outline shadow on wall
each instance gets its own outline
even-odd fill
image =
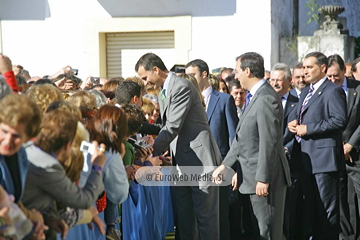
[[[234,15],[236,11],[236,0],[195,0],[154,0],[150,1],[138,0],[97,0],[112,17],[136,17],[159,16],[177,16],[181,15],[204,16],[223,16]]]
[[[0,0],[1,4],[0,5],[0,19],[3,20],[43,20],[47,18],[51,17],[50,9],[49,7],[48,0],[12,0],[8,1]]]

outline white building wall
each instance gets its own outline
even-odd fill
[[[31,5],[26,9],[16,10],[13,5],[29,2],[25,0],[5,1],[5,7],[0,8],[1,27],[2,41],[2,52],[10,57],[14,64],[21,64],[34,76],[41,76],[55,73],[59,68],[68,65],[79,69],[79,77],[85,78],[89,75],[95,75],[99,73],[99,69],[94,69],[93,64],[89,64],[89,55],[85,47],[85,42],[89,40],[85,28],[85,23],[88,19],[120,17],[146,17],[191,15],[191,46],[188,53],[188,60],[202,57],[209,65],[210,69],[224,66],[229,67],[235,67],[235,57],[247,51],[255,51],[261,53],[265,59],[265,68],[269,69],[271,65],[271,29],[270,0],[255,0],[251,1],[231,0],[200,0],[196,1],[188,0],[154,0],[150,1],[136,0],[124,0],[120,1],[110,0],[34,0],[35,14],[24,14],[28,11],[32,11]]]

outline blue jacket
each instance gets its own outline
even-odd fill
[[[0,185],[6,190],[8,194],[14,195],[15,191],[13,182],[10,171],[9,170],[5,162],[5,159],[3,155],[0,155]],[[22,146],[19,151],[17,153],[17,159],[19,167],[21,184],[21,191],[20,200],[24,190],[25,182],[26,177],[29,164],[25,150]]]
[[[221,154],[223,158],[225,157],[230,148],[230,144],[233,140],[235,136],[235,132],[238,122],[237,110],[235,105],[234,98],[229,94],[222,93],[215,90],[213,90],[209,101],[206,113],[207,113],[209,123],[211,131],[218,146]]]

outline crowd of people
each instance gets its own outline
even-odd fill
[[[218,75],[211,74],[205,60],[195,59],[186,64],[182,72],[169,72],[159,56],[149,52],[142,56],[134,67],[138,76],[125,78],[119,77],[109,79],[89,76],[85,81],[77,77],[77,70],[67,65],[54,74],[33,78],[21,65],[13,65],[9,57],[0,54],[0,157],[0,239],[164,239],[169,232],[175,232],[175,239],[356,239],[360,236],[360,58],[346,64],[338,54],[327,56],[319,52],[312,52],[305,56],[304,61],[294,66],[277,62],[270,71],[265,71],[263,56],[249,51],[236,58],[236,68],[222,68]],[[157,171],[168,166],[177,166],[183,175],[187,166],[202,167],[202,174],[210,174],[213,181],[193,185],[161,186],[152,187],[140,184],[137,180],[138,174],[150,166]],[[230,167],[235,172],[229,186],[220,186],[223,176]],[[206,173],[206,167],[213,167],[214,171]]]

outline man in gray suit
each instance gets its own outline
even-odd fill
[[[237,134],[228,153],[220,167],[215,170],[213,174],[215,182],[220,183],[221,179],[216,177],[221,173],[225,172],[225,168],[233,165],[235,161],[240,161],[242,172],[242,181],[239,189],[241,193],[250,195],[251,203],[255,217],[254,226],[257,231],[256,235],[257,239],[283,239],[283,221],[286,187],[291,185],[289,167],[285,155],[283,145],[283,109],[281,101],[274,89],[263,79],[264,75],[264,60],[258,53],[250,52],[239,56],[236,60],[236,76],[245,90],[249,91],[250,102],[243,114],[236,129]],[[246,141],[241,137],[246,136]]]
[[[163,127],[155,141],[153,155],[155,156],[159,155],[170,145],[170,151],[174,161],[181,168],[185,166],[201,166],[204,174],[208,169],[207,167],[218,166],[222,159],[220,152],[209,127],[207,117],[200,99],[198,92],[195,87],[190,81],[183,79],[168,71],[163,62],[158,56],[152,53],[147,53],[140,58],[136,64],[135,69],[141,79],[145,81],[147,85],[153,85],[157,88],[162,88],[159,97],[161,116],[163,123]],[[178,216],[179,234],[181,239],[219,239],[219,191],[217,187],[212,186],[178,186],[174,188],[174,199]]]

